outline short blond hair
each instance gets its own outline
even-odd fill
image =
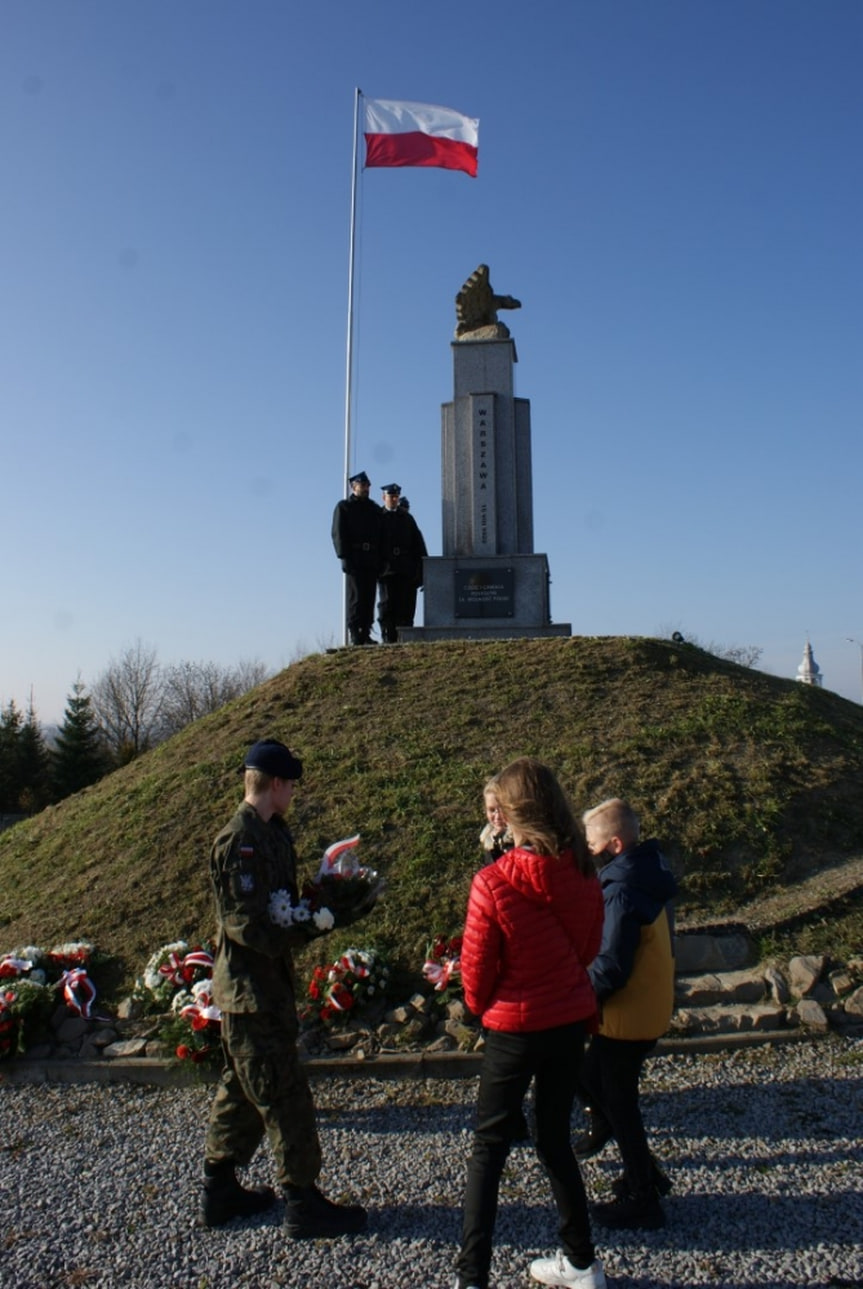
[[[260,795],[266,792],[273,782],[273,776],[260,770],[252,768],[246,768],[244,772],[244,791],[246,795]]]
[[[599,834],[599,840],[606,842],[616,835],[626,848],[634,844],[639,840],[640,826],[638,816],[628,802],[619,798],[611,798],[584,812],[582,821],[586,829],[590,824],[595,832]]]

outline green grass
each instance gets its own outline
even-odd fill
[[[198,939],[214,929],[206,866],[210,842],[242,796],[238,768],[245,748],[258,737],[280,737],[303,758],[306,770],[290,816],[301,858],[313,869],[328,843],[359,830],[363,857],[387,878],[388,892],[378,911],[350,937],[385,950],[403,973],[417,970],[431,934],[459,930],[471,875],[479,860],[477,837],[483,820],[481,790],[487,777],[519,754],[537,754],[556,769],[580,811],[611,795],[627,795],[641,813],[645,835],[658,835],[683,884],[682,914],[731,915],[756,896],[863,853],[863,709],[834,695],[737,666],[693,647],[643,638],[576,638],[498,642],[453,642],[334,652],[307,658],[98,784],[0,835],[0,952],[26,944],[88,937],[117,960],[113,989],[128,985],[158,945],[179,937]],[[348,943],[337,935],[323,942],[317,956]],[[863,920],[859,909],[849,913],[848,939]]]

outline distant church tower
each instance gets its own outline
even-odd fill
[[[811,644],[807,638],[802,661],[797,670],[797,680],[808,685],[823,686],[823,676],[813,654]]]

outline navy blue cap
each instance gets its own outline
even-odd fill
[[[302,775],[302,764],[282,742],[268,739],[257,742],[249,749],[244,762],[244,769],[253,769],[281,779],[297,781]]]
[[[396,483],[390,483],[382,487],[382,492],[386,494],[390,494],[398,496],[401,494],[401,487]]]
[[[348,478],[351,485],[358,483],[366,484],[370,486],[371,482],[365,471],[362,471]]]

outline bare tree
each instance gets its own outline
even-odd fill
[[[93,710],[106,740],[120,763],[131,761],[158,742],[163,699],[162,676],[155,649],[138,640],[125,650],[119,659],[110,661],[107,668],[91,688]]]
[[[726,645],[714,641],[704,642],[695,634],[683,634],[679,629],[675,630],[664,625],[659,631],[660,636],[669,638],[678,643],[687,643],[719,658],[733,662],[744,667],[756,668],[763,652],[762,647],[755,645],[732,644]]]
[[[216,710],[228,702],[262,683],[268,675],[265,665],[257,660],[245,660],[230,668],[223,668],[214,662],[198,661],[183,661],[166,669],[163,674],[163,697],[160,732],[166,739],[203,716]]]

